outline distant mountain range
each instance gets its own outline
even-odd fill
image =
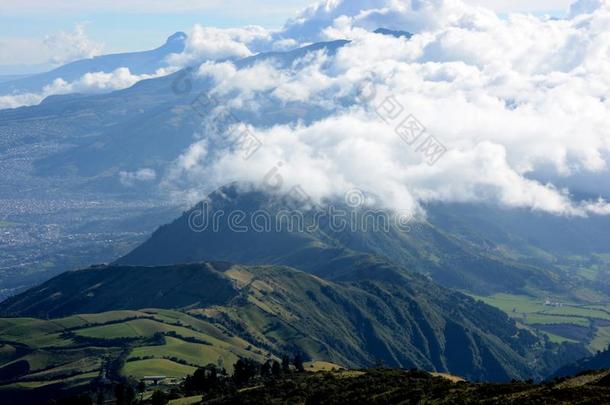
[[[139,52],[105,55],[89,59],[79,60],[62,66],[48,72],[30,75],[25,78],[17,78],[13,80],[0,82],[0,94],[39,92],[45,87],[57,79],[61,79],[67,82],[75,81],[87,73],[100,72],[110,73],[119,68],[128,68],[132,74],[151,74],[161,68],[168,66],[166,59],[170,54],[180,53],[184,50],[187,34],[179,32],[169,37],[164,45],[153,50]]]
[[[163,172],[193,141],[193,134],[200,130],[202,118],[192,109],[192,104],[199,94],[211,88],[209,80],[188,79],[192,86],[188,92],[175,92],[174,87],[186,78],[187,69],[168,76],[142,81],[130,88],[106,94],[72,95],[50,96],[37,106],[0,110],[0,131],[28,135],[0,140],[0,149],[51,142],[67,147],[39,159],[35,162],[36,174],[44,177],[61,176],[79,177],[87,180],[87,187],[92,191],[104,190],[114,192],[124,190],[119,181],[118,171],[132,171],[147,167]],[[162,64],[165,57],[184,46],[184,35],[179,33],[171,37],[168,43],[157,50],[134,54],[112,55],[76,62],[54,71],[15,82],[0,83],[0,93],[9,91],[7,86],[37,87],[42,83],[71,71],[75,77],[96,67],[111,69],[117,66],[133,66],[135,74],[144,70],[151,74]],[[316,109],[303,109],[299,102],[278,110],[271,105],[265,114],[258,116],[238,111],[234,112],[242,122],[253,123],[288,122],[297,118],[309,121],[323,113]],[[316,44],[288,52],[264,53],[235,62],[236,66],[245,68],[258,61],[273,59],[275,63],[287,64],[311,52],[323,50],[334,52],[349,41],[336,41]]]

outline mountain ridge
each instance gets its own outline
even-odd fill
[[[87,73],[102,72],[109,73],[119,68],[128,68],[133,75],[151,74],[161,67],[166,67],[165,58],[171,54],[183,52],[187,35],[182,32],[177,32],[167,38],[164,44],[152,50],[102,55],[91,58],[74,61],[47,72],[27,76],[26,78],[0,82],[0,93],[9,94],[19,92],[38,92],[58,78],[68,82],[75,81]]]

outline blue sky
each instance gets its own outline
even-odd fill
[[[103,44],[103,53],[150,49],[160,45],[168,36],[177,31],[188,31],[196,22],[205,26],[232,27],[254,24],[269,28],[280,27],[289,18],[294,16],[312,0],[306,0],[122,0],[1,0],[0,5],[0,66],[5,65],[0,74],[13,73],[6,65],[25,65],[46,64],[53,56],[53,50],[48,49],[44,42],[46,36],[74,30],[74,25],[85,22],[87,36],[93,41]],[[570,0],[539,0],[534,2],[522,0],[467,0],[493,9],[500,13],[515,11],[561,15],[570,4]]]

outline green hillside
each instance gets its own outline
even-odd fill
[[[166,297],[180,297],[173,305],[181,311],[155,310],[128,311],[120,320],[113,314],[77,315],[49,321],[13,319],[2,320],[7,326],[0,335],[0,339],[25,345],[38,357],[25,359],[29,364],[47,353],[47,347],[64,352],[76,345],[82,347],[109,347],[130,352],[122,354],[134,375],[141,376],[148,370],[155,370],[176,363],[190,367],[220,360],[225,364],[232,364],[238,357],[251,355],[233,348],[250,346],[260,357],[264,351],[279,356],[296,351],[302,352],[310,359],[328,361],[350,367],[367,367],[380,362],[395,367],[418,368],[458,375],[474,380],[509,380],[513,378],[541,378],[557,368],[586,354],[578,345],[559,346],[520,328],[502,312],[459,293],[439,287],[424,277],[412,274],[400,268],[370,258],[341,271],[339,264],[334,272],[335,281],[326,280],[305,272],[282,266],[236,266],[209,264],[153,268],[103,267],[68,273],[6,302],[2,308],[3,313],[15,316],[38,316],[51,319],[57,312],[78,311],[71,303],[81,301],[86,308],[125,309],[125,301],[114,300],[115,282],[123,289],[131,288],[146,307],[161,302],[171,306]],[[181,279],[186,270],[194,275],[189,283],[167,284],[168,279]],[[219,295],[219,285],[227,287],[228,294]],[[79,286],[82,295],[71,291],[72,286]],[[198,295],[190,294],[197,285]],[[180,372],[172,368],[167,375]],[[138,282],[146,274],[146,283]],[[163,345],[157,342],[162,335]]]
[[[80,315],[46,321],[29,318],[1,319],[0,327],[0,398],[17,395],[24,391],[34,391],[29,395],[34,397],[36,391],[51,389],[55,392],[86,388],[102,377],[115,380],[122,376],[140,379],[148,375],[160,375],[183,378],[195,370],[210,363],[226,365],[229,370],[238,358],[247,357],[262,361],[268,357],[267,351],[255,347],[250,343],[228,332],[224,327],[206,322],[183,313],[169,310],[145,310],[141,311],[118,311],[92,315]]]
[[[343,281],[353,276],[355,269],[376,267],[381,263],[389,262],[413,272],[421,274],[446,287],[460,290],[502,310],[526,328],[539,331],[555,342],[573,342],[582,344],[593,351],[605,348],[610,342],[607,314],[610,307],[610,291],[605,288],[605,271],[610,269],[607,255],[560,257],[557,250],[576,237],[576,231],[590,222],[580,220],[574,229],[548,216],[531,214],[532,220],[570,233],[558,236],[563,242],[559,245],[544,243],[550,236],[548,231],[540,230],[534,234],[543,241],[527,238],[527,232],[533,231],[525,219],[526,213],[513,213],[487,207],[431,206],[428,221],[411,223],[408,232],[392,226],[386,231],[338,230],[324,221],[324,210],[320,207],[303,210],[296,206],[303,214],[292,225],[317,223],[305,232],[289,229],[288,223],[275,223],[273,218],[285,218],[287,212],[296,212],[294,203],[245,189],[243,185],[232,185],[213,193],[204,201],[175,221],[158,229],[149,240],[116,263],[135,265],[161,265],[202,260],[226,260],[253,265],[270,264],[286,265],[311,273],[328,280]],[[253,212],[266,212],[272,219],[272,227],[264,232],[233,232],[225,222],[219,221],[215,228],[195,229],[205,223],[204,212],[210,217],[219,212],[227,213],[236,211],[246,212],[243,223],[251,223]],[[371,210],[359,210],[340,205],[335,207],[349,213],[350,221],[360,225],[370,218]],[[548,299],[563,306],[556,309],[542,305]],[[537,309],[522,308],[529,303],[536,303]],[[315,223],[314,218],[322,212],[321,219]],[[503,226],[494,223],[496,216]],[[588,245],[601,249],[598,243]],[[579,252],[586,247],[579,243]]]

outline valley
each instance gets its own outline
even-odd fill
[[[474,296],[484,302],[501,310],[518,322],[530,328],[539,330],[546,334],[552,341],[557,342],[569,341],[574,342],[584,342],[592,353],[606,349],[610,344],[610,303],[593,303],[589,304],[553,301],[548,298],[542,299],[533,297],[504,294],[497,294],[489,297]]]

